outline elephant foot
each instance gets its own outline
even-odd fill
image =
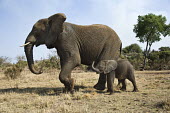
[[[123,91],[126,91],[126,88],[122,88],[119,90]]]
[[[114,93],[114,91],[112,90],[108,90],[106,91],[111,93],[109,95],[115,94]]]
[[[69,93],[74,94],[74,90],[75,92],[74,88],[74,84],[75,82],[73,78],[70,79],[70,84],[69,85],[65,85],[65,88],[63,89],[63,93]]]
[[[139,90],[138,89],[134,89],[133,92],[139,92]]]
[[[64,88],[63,91],[63,93],[68,94],[68,93],[73,94],[74,94],[75,90],[74,89],[70,90],[67,89],[69,88]]]
[[[70,91],[70,94],[74,94],[75,90],[74,89]]]
[[[104,90],[105,89],[105,85],[97,84],[94,86],[95,89],[100,90]]]
[[[67,94],[69,92],[68,89],[69,88],[63,88],[63,93]]]
[[[114,93],[115,92],[110,92],[109,96],[110,95],[113,95]]]

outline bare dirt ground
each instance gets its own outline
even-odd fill
[[[40,75],[36,75],[29,73],[23,73],[21,78],[14,80],[7,80],[1,72],[0,77],[0,113],[61,113],[114,113],[140,112],[144,113],[149,112],[147,113],[163,112],[167,113],[170,112],[170,71],[145,71],[141,72],[136,70],[135,74],[138,88],[141,91],[137,92],[131,92],[133,88],[131,82],[127,81],[127,91],[123,92],[116,89],[117,78],[114,85],[116,93],[109,95],[106,90],[102,91],[97,91],[92,87],[97,83],[98,77],[97,73],[91,72],[73,72],[72,75],[76,80],[76,87],[74,87],[78,90],[74,95],[68,94],[63,94],[62,92],[63,86],[60,82],[58,78],[58,72],[45,73]]]

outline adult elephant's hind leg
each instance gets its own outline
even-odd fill
[[[122,85],[121,87],[122,83],[122,82],[119,78],[118,81],[118,83],[116,87],[118,88],[116,89],[121,89]]]
[[[99,76],[99,78],[98,82],[94,87],[95,89],[100,90],[104,90],[105,89],[106,79],[106,75],[103,73],[102,72]]]
[[[112,39],[111,37],[109,41],[108,39],[104,47],[103,48],[103,49],[98,59],[98,61],[105,60],[113,60],[113,59],[115,60],[119,57],[120,51],[119,52],[121,42],[119,41],[121,40],[116,40],[119,38],[115,37],[112,37],[111,35]],[[98,82],[94,87],[95,89],[99,90],[103,90],[105,89],[106,79],[106,75],[102,73],[103,74],[100,74]]]

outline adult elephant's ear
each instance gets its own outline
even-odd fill
[[[46,43],[47,48],[53,48],[56,46],[54,45],[56,41],[60,34],[61,33],[63,32],[63,24],[66,19],[66,18],[65,14],[61,13],[56,13],[58,14],[55,14],[49,17],[48,20],[49,27],[48,36],[45,41],[45,45]]]
[[[109,73],[117,68],[117,62],[114,60],[107,60],[105,64],[105,68],[106,67],[104,71],[104,74],[108,74]]]

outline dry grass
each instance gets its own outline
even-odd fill
[[[92,72],[73,72],[72,75],[76,80],[76,87],[77,92],[73,95],[69,94],[63,94],[62,92],[63,86],[58,79],[58,72],[51,73],[49,74],[45,73],[40,75],[36,75],[29,73],[22,73],[22,77],[14,80],[7,80],[1,72],[0,77],[0,113],[61,113],[101,113],[122,112],[120,113],[127,112],[170,112],[170,71],[147,71],[141,72],[137,71],[139,72],[135,72],[137,84],[140,92],[131,92],[133,88],[131,82],[127,81],[128,86],[127,87],[127,91],[125,92],[118,91],[112,95],[110,95],[104,91],[96,91],[93,87],[97,82],[99,76]],[[117,84],[117,80],[115,80],[115,85]]]

